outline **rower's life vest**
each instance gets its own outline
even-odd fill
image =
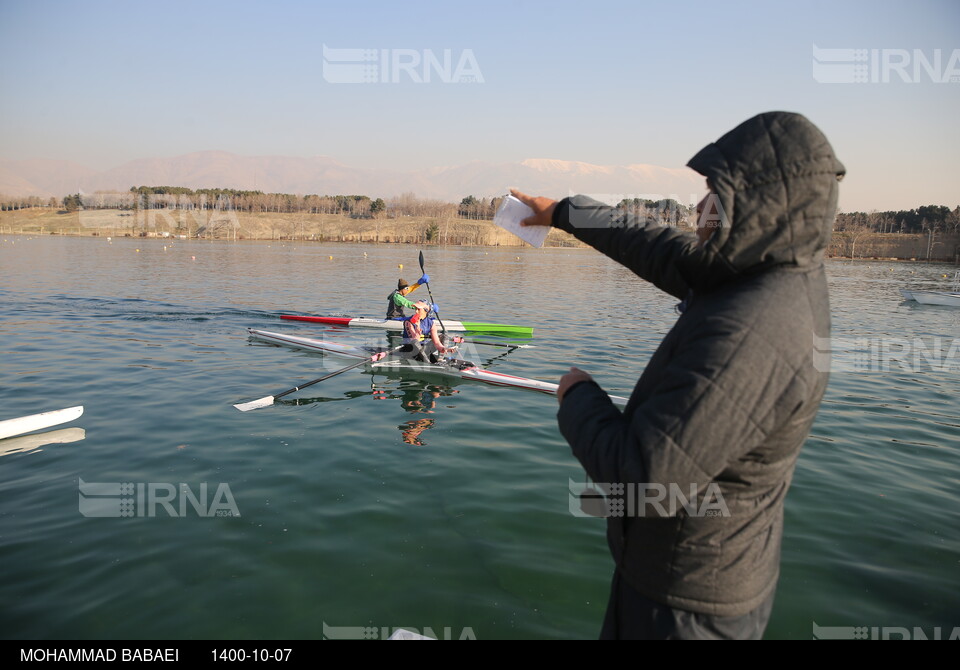
[[[394,290],[388,297],[388,305],[385,319],[403,318],[406,316],[403,310],[403,307],[395,303],[394,298],[400,290]]]
[[[431,317],[426,317],[421,320],[418,320],[416,312],[415,314],[403,320],[412,323],[415,329],[419,331],[419,340],[428,339],[434,323],[434,319]]]

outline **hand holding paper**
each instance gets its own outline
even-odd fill
[[[545,225],[525,225],[521,223],[526,219],[532,218],[541,214],[514,196],[507,196],[502,202],[494,218],[494,223],[522,239],[535,247],[542,247],[550,229],[549,224],[550,219],[547,217]],[[514,194],[528,198],[518,191],[514,191]]]
[[[546,197],[534,197],[523,193],[516,189],[511,189],[512,195],[530,208],[534,214],[521,222],[523,226],[539,225],[548,227],[552,226],[552,220],[557,201],[551,199]]]

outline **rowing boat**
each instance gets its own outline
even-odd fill
[[[914,290],[910,292],[913,299],[921,304],[948,306],[960,306],[960,293],[933,291],[926,291]]]
[[[954,278],[952,287],[950,291],[912,290],[900,289],[901,294],[905,300],[918,302],[922,304],[949,306],[960,306],[960,271],[958,271]]]
[[[384,347],[360,347],[281,333],[252,329],[248,329],[251,339],[296,349],[337,355],[356,360],[369,360],[369,368],[376,370],[423,373],[451,378],[477,381],[499,386],[532,390],[555,395],[559,385],[553,383],[486,370],[473,362],[456,359],[444,359],[435,364],[400,358],[387,358],[376,362],[370,360],[372,355],[384,351]],[[614,403],[623,406],[627,401],[626,397],[610,396]]]
[[[299,315],[281,315],[281,319],[307,322],[338,326],[373,328],[399,331],[403,329],[403,321],[398,319],[389,320],[358,317],[330,317]],[[463,322],[444,319],[443,323],[447,331],[460,332],[481,332],[528,337],[533,335],[533,327],[476,322]]]
[[[79,417],[83,412],[83,406],[77,406],[69,408],[0,421],[0,439],[12,437],[39,430],[71,421]]]

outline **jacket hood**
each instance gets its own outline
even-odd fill
[[[722,207],[720,224],[704,248],[708,269],[693,282],[703,288],[716,281],[742,274],[751,274],[769,267],[783,265],[805,266],[820,263],[830,239],[837,207],[838,181],[846,173],[824,134],[802,115],[788,112],[767,112],[749,119],[697,153],[687,164],[708,179]]]

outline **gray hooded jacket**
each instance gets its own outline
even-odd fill
[[[845,171],[823,134],[802,115],[775,111],[752,118],[700,151],[687,165],[709,178],[724,215],[708,243],[701,248],[691,233],[633,218],[581,195],[559,202],[552,222],[686,303],[683,313],[652,356],[622,414],[595,384],[578,384],[565,395],[558,414],[560,429],[586,471],[597,483],[622,483],[651,498],[656,491],[697,491],[698,503],[669,510],[669,495],[657,505],[629,503],[622,516],[608,518],[608,543],[621,576],[644,596],[677,608],[722,616],[743,615],[760,605],[777,588],[784,502],[801,446],[807,437],[827,385],[826,363],[815,354],[815,338],[829,338],[829,303],[823,260],[835,216],[839,179]],[[691,513],[706,501],[713,515]]]

